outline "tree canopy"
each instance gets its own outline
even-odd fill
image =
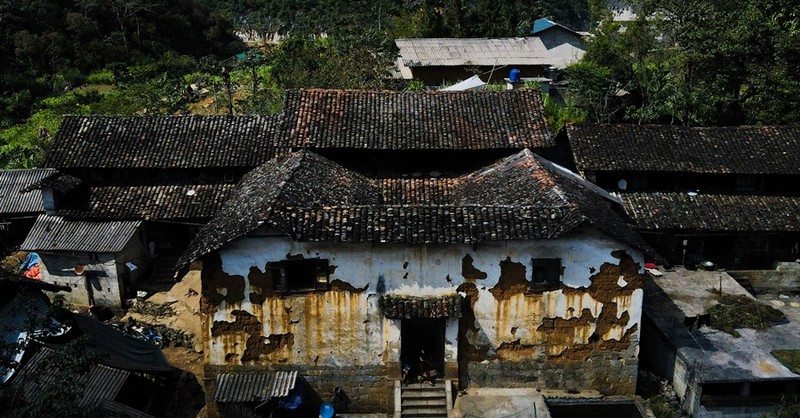
[[[613,21],[608,10],[587,44],[587,52],[582,62],[568,69],[571,97],[597,121],[629,121],[641,123],[668,123],[699,125],[782,124],[800,122],[800,115],[797,111],[800,99],[800,12],[790,0],[746,1],[731,2],[719,0],[630,0],[638,15],[637,20],[624,24]]]

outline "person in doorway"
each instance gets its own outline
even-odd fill
[[[409,382],[411,371],[411,366],[408,361],[403,360],[401,361],[402,367],[401,366],[402,376],[402,384],[405,385],[409,384]]]
[[[419,354],[420,370],[420,380],[422,381],[426,379],[430,382],[431,386],[435,386],[434,378],[432,375],[432,370],[431,359],[430,354],[425,351],[425,349],[421,349]]]

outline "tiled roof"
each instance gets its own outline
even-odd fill
[[[684,193],[625,193],[621,195],[625,210],[636,222],[636,228],[643,231],[651,231],[690,230],[716,232],[800,232],[800,197],[792,196],[735,195],[700,194],[694,196]]]
[[[519,149],[530,147],[536,148],[553,146],[554,142],[549,133],[539,92],[525,89],[501,92],[407,92],[324,90],[287,90],[284,108],[287,146],[294,148],[338,148],[392,150]]]
[[[660,125],[604,124],[575,124],[567,128],[570,143],[578,170],[583,171],[646,171],[712,173],[768,174],[800,174],[800,126],[771,126],[713,127],[697,128]]]
[[[13,170],[0,170],[0,214],[14,214],[44,212],[41,191],[28,189],[30,186],[55,172],[53,169],[17,169]]]
[[[73,251],[96,252],[120,252],[130,240],[141,225],[141,221],[100,221],[68,220],[59,216],[39,215],[32,228],[21,247],[24,251]]]
[[[300,151],[272,161],[254,170],[243,178],[231,200],[197,235],[180,261],[184,265],[265,224],[278,228],[298,241],[387,242],[411,244],[440,243],[473,243],[482,241],[544,239],[557,238],[584,225],[591,225],[612,237],[648,252],[649,248],[614,211],[606,199],[589,188],[576,176],[566,175],[550,163],[527,149],[477,171],[454,179],[399,180],[371,179],[340,166],[312,152]]]
[[[40,190],[44,188],[50,188],[61,193],[67,193],[79,186],[82,182],[82,180],[71,175],[59,172],[54,169],[45,169],[52,172],[40,180],[31,184],[22,191],[25,192],[35,190]]]
[[[265,162],[275,155],[274,136],[280,124],[280,115],[207,116],[154,116],[146,117],[124,116],[66,116],[47,155],[45,166],[59,168],[184,168],[235,167],[254,167]]]
[[[132,219],[150,220],[157,219],[194,219],[211,218],[226,201],[235,187],[235,184],[226,183],[206,184],[188,184],[184,182],[153,183],[141,183],[125,185],[92,186],[67,196],[59,205],[58,215],[77,218]]]
[[[516,65],[549,65],[551,57],[546,47],[538,37],[521,37],[517,38],[407,38],[395,40],[402,63],[409,67],[440,66],[493,66]]]

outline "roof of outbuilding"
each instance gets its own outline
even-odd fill
[[[196,184],[184,182],[141,182],[133,184],[98,185],[90,186],[78,193],[66,196],[60,204],[58,211],[59,215],[75,218],[89,219],[93,218],[127,220],[139,219],[144,220],[163,219],[194,219],[211,218],[224,204],[235,188],[235,184],[224,183]]]
[[[199,168],[222,167],[254,167],[265,162],[275,155],[274,136],[280,128],[280,115],[249,115],[245,116],[215,115],[199,116],[65,116],[46,158],[45,166],[59,168]]]
[[[15,169],[11,170],[0,170],[0,214],[10,214],[31,213],[44,212],[41,190],[30,190],[29,187],[55,172],[55,170],[49,169]]]
[[[141,221],[102,221],[70,220],[59,216],[39,215],[21,247],[24,251],[73,251],[96,252],[116,252],[121,251],[133,236],[141,224]]]
[[[644,231],[690,230],[716,232],[800,232],[800,197],[792,196],[738,195],[708,194],[691,195],[684,193],[657,193],[627,193],[621,194],[625,210],[635,221],[637,229]]]
[[[525,89],[500,92],[473,91],[467,92],[404,92],[307,89],[287,91],[284,108],[286,134],[287,148],[336,148],[398,150],[510,149],[549,147],[555,145],[545,119],[541,96],[538,91]]]
[[[800,174],[800,126],[691,127],[659,125],[607,124],[574,124],[566,128],[577,168],[581,171],[642,171],[759,174]]]
[[[215,402],[226,403],[264,402],[274,398],[279,398],[287,396],[297,383],[298,377],[298,371],[271,371],[273,372],[249,373],[223,373],[218,375],[216,386],[213,397]]]
[[[584,225],[591,225],[612,237],[649,253],[650,249],[613,210],[610,202],[587,186],[576,176],[567,175],[550,163],[528,150],[524,150],[482,169],[454,179],[403,180],[399,179],[371,179],[336,164],[312,152],[300,151],[258,167],[243,178],[229,203],[198,233],[178,265],[182,266],[265,224],[276,228],[299,241],[386,242],[413,244],[438,243],[473,243],[483,241],[541,239],[557,238]]]
[[[551,57],[546,47],[538,37],[518,37],[516,38],[403,38],[394,40],[398,48],[402,64],[409,67],[440,66],[493,66],[516,65],[549,65]]]

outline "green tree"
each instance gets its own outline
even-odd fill
[[[631,0],[640,14],[637,20],[625,26],[609,21],[609,13],[592,13],[604,17],[595,30],[593,38],[588,42],[584,61],[609,70],[611,78],[628,87],[629,94],[625,112],[616,113],[615,120],[625,119],[640,122],[678,123],[692,125],[783,124],[800,122],[800,116],[796,110],[800,104],[800,72],[796,71],[800,62],[800,17],[794,4],[787,0],[770,0],[765,3],[752,0],[733,2],[693,0]],[[585,72],[576,72],[573,76],[590,75]],[[602,100],[595,95],[585,101]]]

